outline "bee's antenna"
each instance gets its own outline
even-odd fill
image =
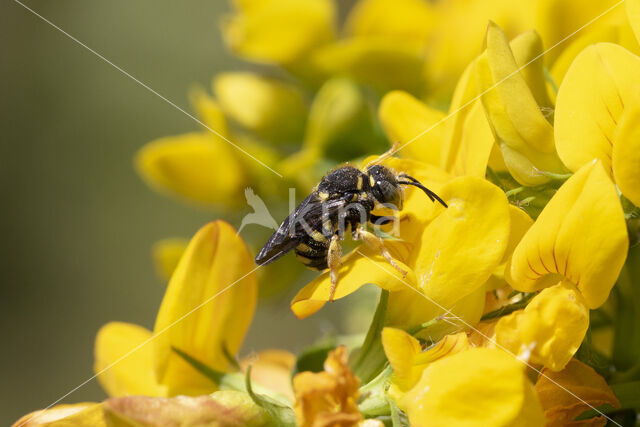
[[[415,186],[419,188],[424,191],[431,200],[432,201],[436,201],[436,200],[446,208],[448,208],[448,205],[435,193],[427,188],[414,178],[406,174],[401,174],[399,177],[408,179],[410,181],[398,181],[398,184]]]

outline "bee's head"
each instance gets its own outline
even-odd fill
[[[397,181],[396,174],[390,169],[381,165],[372,165],[367,170],[367,175],[372,178],[372,193],[374,197],[379,203],[392,205],[396,209],[402,209],[403,197],[402,189]]]
[[[432,191],[425,187],[416,179],[404,173],[398,175],[390,169],[381,165],[374,165],[367,168],[367,174],[373,178],[372,193],[376,200],[383,204],[390,204],[394,206],[398,209],[402,209],[403,195],[403,191],[401,185],[409,185],[417,187],[424,191],[432,201],[438,201],[446,208],[447,204]]]

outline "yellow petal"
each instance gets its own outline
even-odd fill
[[[555,284],[564,276],[576,285],[584,297],[589,308],[596,308],[603,304],[616,280],[625,260],[628,246],[628,237],[623,212],[614,186],[601,164],[597,162],[586,165],[564,183],[548,203],[534,224],[525,235],[516,248],[506,272],[506,279],[514,289],[530,292]]]
[[[213,130],[228,138],[229,136],[229,131],[226,118],[218,102],[211,97],[202,87],[195,87],[189,91],[190,100],[198,116],[204,124],[207,131]]]
[[[512,255],[519,242],[534,222],[525,211],[511,204],[509,205],[510,219],[510,231],[508,244],[501,263],[496,269],[487,283],[487,291],[497,289],[507,285],[507,283],[504,278],[506,265],[509,259]]]
[[[474,60],[464,71],[455,89],[446,121],[446,130],[443,144],[441,160],[442,167],[448,172],[458,175],[467,175],[481,177],[485,176],[487,164],[495,139],[480,100],[476,100],[478,93],[476,81],[476,60]]]
[[[419,341],[401,329],[387,327],[382,330],[382,342],[386,356],[394,372],[392,382],[401,392],[405,392],[413,387],[418,381],[426,366],[442,358],[467,350],[470,346],[465,332],[447,335],[423,353]]]
[[[169,394],[193,394],[215,391],[215,385],[172,351],[173,346],[215,370],[230,371],[230,363],[225,355],[225,350],[232,355],[236,354],[241,345],[255,309],[257,294],[257,286],[253,260],[242,240],[230,225],[222,221],[216,221],[203,226],[191,240],[170,281],[156,319],[154,334],[158,335],[154,340],[155,369],[158,380],[170,388]]]
[[[335,12],[333,2],[329,0],[312,0],[301,2],[294,0],[271,0],[260,2],[252,2],[250,6],[227,18],[222,24],[222,31],[226,42],[235,53],[244,58],[260,62],[290,64],[305,56],[309,51],[330,41],[334,38],[334,28]]]
[[[566,171],[555,152],[553,126],[546,120],[537,99],[545,100],[546,96],[541,64],[535,62],[527,67],[527,71],[520,72],[516,57],[525,60],[543,50],[540,40],[534,33],[525,34],[523,39],[513,43],[513,48],[525,51],[514,54],[503,31],[491,22],[486,36],[487,52],[478,61],[476,71],[478,79],[479,90],[483,93],[481,99],[491,126],[498,141],[507,167],[516,180],[522,184],[530,186],[543,184],[550,179],[540,172],[562,173]],[[532,89],[537,91],[537,98]]]
[[[502,318],[498,322],[495,329],[496,342],[517,356],[526,358],[529,354],[531,363],[541,364],[554,371],[562,370],[571,359],[580,346],[588,328],[589,322],[589,312],[579,291],[570,283],[566,281],[546,289],[532,299],[524,310],[520,310]]]
[[[217,137],[207,133],[191,133],[178,136],[162,138],[149,143],[139,150],[135,158],[136,170],[151,187],[159,191],[179,196],[193,202],[208,204],[222,203],[234,205],[238,203],[238,195],[242,199],[241,192],[245,183],[245,174],[237,156],[244,155],[226,142]]]
[[[399,43],[397,39],[385,37],[351,37],[322,47],[315,51],[310,59],[312,66],[327,75],[343,75],[372,86],[383,92],[395,89],[400,89],[415,92],[421,88],[422,82],[423,59],[421,49],[408,44]]]
[[[539,0],[537,8],[536,27],[541,35],[547,49],[558,44],[558,48],[551,49],[545,55],[545,61],[552,64],[566,46],[566,44],[560,44],[563,40],[585,27],[589,30],[593,30],[600,26],[606,25],[616,10],[604,13],[616,4],[617,0],[585,0],[577,3],[573,0]],[[623,7],[617,7],[618,12],[622,12]]]
[[[545,412],[548,427],[560,427],[572,422],[575,418],[584,412],[596,407],[608,404],[620,409],[620,402],[604,379],[589,366],[576,359],[572,359],[566,367],[561,372],[554,372],[548,369],[544,369],[536,382],[535,389]],[[592,422],[597,420],[597,424],[587,424],[590,425],[605,425],[607,420],[603,417],[588,420]]]
[[[391,36],[402,40],[406,43],[414,43],[419,46],[423,45],[430,33],[434,17],[431,5],[427,2],[419,0],[399,0],[394,2],[393,7],[389,7],[388,0],[361,0],[351,10],[347,18],[345,25],[346,32],[350,35],[361,36]]]
[[[444,138],[444,113],[429,107],[408,93],[400,91],[393,91],[386,94],[381,101],[378,113],[381,124],[389,140],[395,142],[400,142],[402,147],[400,153],[403,157],[410,158],[434,165],[439,167],[441,160],[441,145]],[[409,142],[406,146],[402,146]]]
[[[264,350],[245,358],[240,361],[240,366],[244,371],[251,365],[251,380],[269,389],[277,392],[293,400],[294,398],[291,382],[291,374],[296,361],[296,356],[287,351],[274,349]]]
[[[301,92],[295,86],[250,72],[221,73],[215,77],[213,85],[215,94],[226,114],[244,127],[268,139],[278,141],[292,141],[301,139],[306,113],[306,106]]]
[[[83,402],[85,403],[55,405],[51,408],[42,410],[35,411],[24,416],[14,423],[13,427],[100,427],[106,426],[103,414],[102,405],[98,403]]]
[[[351,80],[344,78],[334,78],[325,82],[318,91],[311,106],[303,143],[304,148],[319,156],[326,150],[327,146],[336,140],[348,129],[356,126],[357,121],[361,118],[362,114],[367,108],[365,100],[358,86]]]
[[[389,327],[385,327],[382,331],[381,339],[385,354],[394,372],[394,378],[393,382],[399,386],[402,390],[406,390],[412,387],[418,379],[422,370],[415,367],[415,357],[423,350],[418,340],[406,332],[400,329]]]
[[[169,279],[183,254],[188,243],[187,239],[177,238],[168,238],[155,243],[152,248],[152,255],[157,272],[160,277],[165,280]]]
[[[612,150],[616,140],[617,127],[625,108],[640,104],[640,87],[637,83],[637,77],[640,73],[640,58],[620,46],[609,43],[600,43],[587,48],[578,55],[569,69],[558,92],[555,120],[555,135],[558,153],[568,168],[575,171],[595,158],[601,160],[606,171],[611,174]]]
[[[94,361],[94,371],[101,386],[109,396],[122,396],[142,394],[152,396],[166,396],[166,388],[158,383],[153,372],[153,348],[151,332],[141,326],[120,322],[110,322],[99,330],[95,340]]]
[[[626,11],[629,22],[639,43],[640,41],[640,0],[625,0]]]
[[[406,289],[411,283],[415,283],[415,276],[409,267],[400,261],[397,252],[393,251],[393,247],[387,246],[393,256],[395,254],[396,261],[402,269],[408,272],[405,278],[385,260],[380,253],[362,244],[360,247],[343,257],[341,266],[338,271],[338,281],[334,298],[336,300],[344,297],[354,292],[364,285],[370,283],[391,291]],[[320,310],[329,299],[331,284],[328,270],[300,290],[291,303],[291,309],[298,318],[305,318]]]
[[[613,174],[615,181],[623,195],[629,199],[635,206],[640,206],[640,103],[626,108],[620,119],[617,136],[613,147],[612,158],[612,164]]]
[[[501,261],[508,242],[510,223],[509,205],[505,194],[496,186],[483,179],[471,177],[462,177],[453,180],[444,186],[438,195],[448,203],[448,208],[437,207],[439,214],[423,231],[419,248],[409,259],[408,263],[414,267],[419,287],[427,297],[448,308],[483,285]]]
[[[544,420],[542,410],[533,390],[533,386],[526,377],[523,364],[512,356],[501,350],[482,348],[474,348],[439,360],[429,365],[425,370],[420,380],[399,402],[399,407],[406,412],[412,426],[450,426],[454,425],[477,426],[543,426]]]

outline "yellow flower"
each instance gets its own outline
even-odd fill
[[[640,71],[640,58],[618,45],[607,43],[599,43],[585,49],[575,60],[569,69],[558,92],[557,105],[555,117],[555,135],[558,152],[562,160],[571,170],[576,171],[582,166],[596,159],[600,160],[608,174],[612,176],[623,194],[635,204],[640,205],[640,179],[637,172],[640,165],[640,146],[638,117],[640,117],[640,87],[637,83],[637,76]]]
[[[593,162],[584,166],[564,183],[548,203],[536,221],[524,236],[516,248],[506,272],[506,279],[513,288],[525,292],[536,291],[556,284],[565,277],[578,288],[588,308],[596,308],[604,303],[620,272],[625,260],[628,246],[628,238],[624,216],[615,188],[600,162]]]
[[[290,65],[308,55],[311,50],[332,40],[335,36],[334,24],[336,12],[332,0],[311,0],[302,2],[295,0],[270,0],[266,1],[245,1],[235,2],[238,10],[222,22],[222,32],[227,44],[237,55],[254,61]]]
[[[573,420],[587,410],[607,404],[620,409],[620,402],[604,379],[590,367],[576,359],[572,359],[565,369],[559,372],[555,372],[545,369],[538,378],[535,388],[545,413],[548,427],[559,427],[567,425],[604,426],[608,421],[602,416],[585,420],[581,423]]]
[[[525,365],[506,352],[496,349],[474,348],[437,360],[426,367],[418,383],[398,401],[399,408],[405,411],[412,426],[449,426],[454,425],[477,426],[539,426],[544,424],[544,416],[532,385],[525,375]]]
[[[448,180],[447,175],[435,168],[408,160],[390,159],[385,164],[393,169],[407,172],[438,193],[450,205],[447,209],[433,204],[421,193],[408,188],[404,207],[400,214],[400,238],[404,242],[385,242],[392,255],[408,273],[404,278],[379,255],[368,248],[362,248],[346,256],[339,271],[339,281],[334,299],[343,298],[368,282],[391,291],[387,315],[388,325],[403,328],[413,327],[451,310],[453,314],[467,319],[468,323],[476,322],[480,317],[484,303],[484,284],[503,258],[509,235],[510,217],[507,199],[501,190],[487,181],[472,177],[464,177]],[[298,317],[306,317],[320,309],[328,299],[331,285],[328,273],[323,273],[299,292],[292,303],[292,309]]]
[[[353,375],[347,364],[348,356],[346,348],[342,346],[330,352],[324,364],[324,371],[319,373],[303,372],[296,375],[293,380],[293,385],[296,399],[294,408],[297,420],[301,427],[318,426],[340,426],[345,427],[356,426],[363,418],[358,409],[356,402],[359,396],[359,379]]]
[[[503,348],[516,355],[536,364],[542,364],[555,372],[564,368],[571,359],[580,346],[588,328],[589,322],[589,312],[581,295],[574,285],[565,281],[557,285],[545,289],[531,300],[524,310],[519,310],[507,316],[500,318],[495,327],[495,341]]]
[[[518,354],[529,355],[534,363],[540,363],[555,371],[562,370],[580,346],[589,325],[589,308],[595,309],[604,303],[620,272],[625,260],[628,246],[628,239],[624,217],[616,191],[599,161],[584,166],[563,184],[547,205],[515,249],[505,272],[506,279],[513,288],[525,292],[544,290],[531,301],[527,307],[499,320],[495,330],[497,343]]]
[[[22,417],[13,424],[13,427],[38,427],[42,426],[55,427],[107,427],[103,414],[102,405],[97,403],[84,402],[86,403],[68,404],[63,404],[54,406],[48,409],[35,411]]]
[[[160,308],[153,333],[137,325],[113,322],[103,326],[96,338],[95,370],[102,387],[112,396],[139,394],[158,396],[181,394],[195,395],[215,391],[216,385],[177,355],[172,348],[180,350],[213,369],[224,372],[232,369],[225,353],[235,355],[239,349],[254,312],[257,295],[257,286],[252,259],[244,243],[231,226],[219,220],[202,227],[192,239],[172,276]]]
[[[221,73],[215,77],[213,85],[215,95],[223,111],[231,118],[247,129],[269,140],[280,142],[298,141],[302,135],[307,110],[302,92],[296,86],[274,79],[247,72]]]
[[[148,143],[137,152],[134,161],[136,169],[147,184],[157,191],[203,206],[220,205],[235,207],[244,201],[243,192],[251,178],[260,177],[259,184],[266,189],[278,176],[264,165],[275,164],[277,157],[273,150],[257,144],[246,136],[230,134],[226,118],[219,104],[202,90],[196,89],[191,94],[192,103],[202,122],[207,127],[201,131],[161,138]]]
[[[425,368],[430,364],[440,359],[468,349],[470,345],[464,332],[446,336],[436,344],[423,352],[418,340],[406,332],[397,328],[385,327],[382,332],[382,342],[386,356],[393,370],[392,382],[401,392],[405,392],[412,388],[419,380]]]
[[[490,22],[486,38],[486,52],[478,61],[476,71],[481,99],[489,121],[502,152],[505,163],[512,176],[521,184],[531,186],[543,184],[551,179],[543,173],[548,172],[559,174],[567,172],[556,152],[554,141],[554,128],[542,112],[552,106],[548,96],[544,75],[542,59],[538,59],[519,72],[519,67],[528,63],[542,53],[542,42],[535,32],[524,33],[514,40],[510,46],[505,34],[496,24]]]

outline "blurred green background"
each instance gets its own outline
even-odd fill
[[[133,171],[132,155],[148,140],[198,129],[195,122],[15,2],[7,0],[0,5],[0,65],[2,141],[0,145],[0,172],[2,241],[0,259],[2,275],[0,377],[0,425],[8,425],[27,412],[47,406],[92,376],[93,342],[98,327],[113,319],[152,327],[165,285],[156,275],[149,255],[152,243],[164,237],[192,235],[203,223],[217,217],[216,213],[200,211],[150,191]],[[216,24],[229,5],[222,1],[193,0],[188,2],[157,0],[94,2],[71,0],[52,2],[33,0],[25,4],[178,105],[189,110],[187,90],[195,82],[207,87],[216,72],[249,68],[226,51]],[[338,303],[305,321],[296,321],[287,306],[295,288],[286,293],[261,302],[242,354],[270,347],[297,350],[343,323],[350,324],[344,310],[350,302]],[[105,396],[95,379],[68,396],[63,402],[102,400]],[[240,216],[228,220],[239,227]]]

